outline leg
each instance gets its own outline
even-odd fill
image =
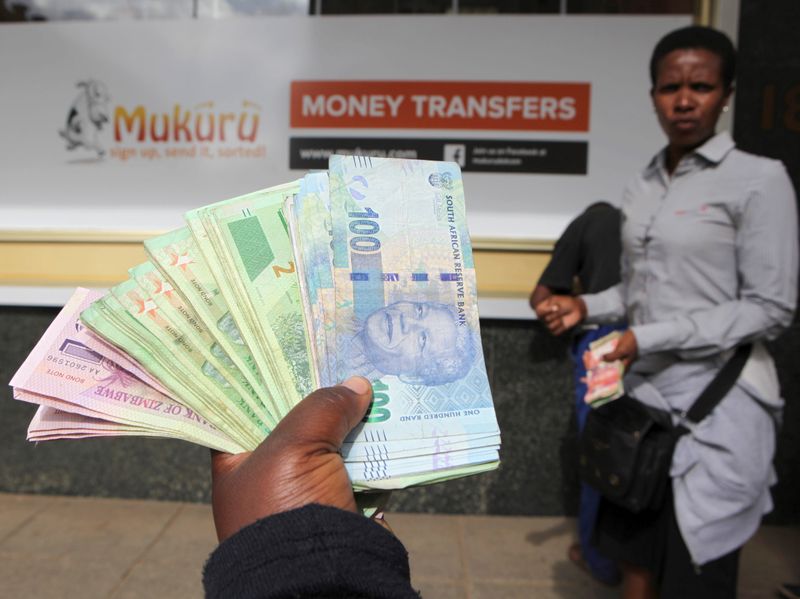
[[[595,489],[588,485],[581,483],[581,489],[578,519],[579,529],[579,537],[582,556],[592,575],[598,580],[606,584],[615,585],[620,582],[620,571],[615,562],[601,554],[596,548],[592,542],[601,496]]]
[[[735,599],[737,590],[738,568],[740,549],[735,550],[717,559],[698,567],[692,563],[692,559],[680,533],[674,513],[674,507],[670,511],[670,522],[667,540],[667,552],[665,558],[664,572],[660,585],[660,598],[665,599]]]
[[[621,563],[620,567],[622,571],[622,599],[658,599],[652,576],[647,569],[627,563]]]

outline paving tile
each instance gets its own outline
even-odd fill
[[[0,546],[9,536],[14,534],[39,512],[45,509],[58,500],[52,497],[31,495],[19,495],[0,493]]]
[[[204,505],[143,501],[27,496],[0,494],[0,596],[33,599],[79,597],[110,599],[136,599],[147,596],[162,599],[202,598],[201,567],[216,544],[210,506]],[[426,599],[616,599],[620,591],[597,584],[566,559],[566,550],[574,537],[575,519],[486,516],[464,516],[392,513],[386,517],[409,552],[413,584]],[[741,556],[740,599],[772,598],[777,584],[796,578],[800,569],[800,528],[764,526],[746,546]]]
[[[504,579],[520,582],[549,581],[569,585],[590,586],[590,578],[581,575],[566,558],[567,547],[573,542],[575,527],[574,519],[551,517],[530,518],[524,517],[474,516],[464,519],[464,549],[466,557],[466,568],[473,581]]]
[[[3,582],[3,596],[31,599],[52,599],[82,597],[106,597],[151,542],[155,539],[178,508],[178,504],[142,501],[69,498],[61,498],[35,516],[20,532],[9,537],[0,547],[0,578]]]
[[[591,597],[594,599],[619,599],[621,596],[621,584],[615,587],[611,587],[597,583],[592,583],[592,593]]]
[[[210,553],[218,545],[210,505],[182,505],[176,517],[136,564],[112,595],[112,599],[139,599],[143,597],[157,597],[161,599],[186,599],[203,597],[202,577],[202,568]]]
[[[466,584],[447,581],[443,581],[430,579],[412,580],[412,585],[415,590],[419,591],[423,599],[470,599]]]
[[[536,583],[495,581],[497,582],[477,582],[473,584],[470,599],[565,599],[591,599],[591,592],[588,588],[580,586],[544,586]]]
[[[412,580],[419,578],[433,578],[445,581],[461,581],[464,575],[459,532],[462,519],[458,516],[422,514],[412,514],[393,513],[387,515],[387,520],[398,538],[405,546],[409,554]]]

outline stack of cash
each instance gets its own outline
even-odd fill
[[[457,164],[442,162],[331,156],[328,172],[309,173],[302,179],[193,210],[185,215],[187,226],[144,242],[149,261],[129,269],[130,278],[104,293],[79,288],[11,381],[16,399],[40,404],[27,434],[30,441],[115,435],[175,437],[233,454],[254,449],[296,403],[313,390],[359,374],[372,381],[374,400],[362,423],[348,437],[341,451],[355,490],[392,489],[440,481],[497,468],[500,437],[481,348],[475,274],[465,215],[463,184]]]
[[[624,387],[623,380],[625,368],[621,360],[604,361],[604,356],[615,350],[622,335],[620,331],[614,331],[602,337],[591,342],[582,357],[586,371],[586,383],[587,389],[584,398],[585,403],[595,408],[621,397],[624,393]]]

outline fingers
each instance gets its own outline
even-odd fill
[[[393,530],[386,519],[385,520],[385,515],[383,511],[381,511],[372,516],[372,521],[378,524],[391,533],[394,534]]]
[[[316,390],[296,405],[278,425],[268,439],[276,439],[287,438],[296,443],[322,444],[331,446],[334,450],[338,450],[348,433],[361,421],[369,406],[372,396],[371,382],[362,377],[352,377],[340,385]]]
[[[554,298],[537,306],[537,315],[551,332],[556,335],[564,330],[563,318],[564,310]]]
[[[570,329],[581,320],[585,317],[585,305],[581,299],[568,296],[552,296],[536,306],[537,315],[540,319],[550,331],[553,335],[560,335]]]
[[[553,306],[547,314],[545,315],[544,322],[550,332],[554,335],[559,336],[570,328],[565,324],[564,315],[565,313],[556,306]]]
[[[550,310],[552,305],[551,298],[549,298],[540,302],[534,306],[534,310],[536,314],[539,319],[544,319]]]
[[[638,344],[634,334],[629,328],[621,336],[614,350],[604,355],[602,359],[607,362],[618,360],[622,361],[626,368],[635,360],[638,354]]]

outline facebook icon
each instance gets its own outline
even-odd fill
[[[463,168],[466,164],[466,144],[444,144],[443,161],[451,161],[456,163]]]

